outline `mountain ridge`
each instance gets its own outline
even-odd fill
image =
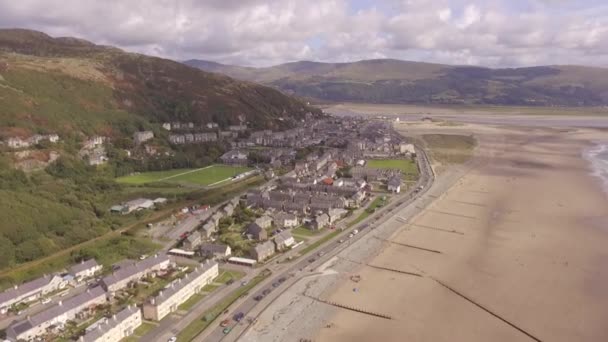
[[[479,66],[451,65],[390,59],[373,59],[353,62],[331,63],[304,61],[287,63],[269,67],[253,68],[196,60],[183,61],[186,64],[212,72],[225,74],[237,78],[257,82],[274,87],[286,93],[325,101],[420,104],[482,104],[505,105],[572,106],[589,106],[608,105],[608,68],[571,65],[555,65],[512,68],[492,68]]]

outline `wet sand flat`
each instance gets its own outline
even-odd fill
[[[365,266],[356,271],[363,279],[356,283],[347,280],[326,297],[333,301],[389,315],[392,321],[344,310],[336,310],[328,321],[330,328],[321,328],[315,341],[534,341],[608,341],[605,319],[608,315],[608,202],[597,181],[589,176],[589,167],[580,154],[588,141],[601,135],[590,131],[575,130],[566,132],[548,129],[510,129],[497,131],[480,140],[486,153],[478,164],[429,207],[399,230],[369,264],[423,274],[417,277]],[[437,253],[409,247],[404,244],[441,252]],[[500,144],[495,135],[503,135]]]

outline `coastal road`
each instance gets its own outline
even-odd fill
[[[246,332],[251,325],[250,322],[254,323],[259,314],[278,297],[282,291],[307,276],[311,275],[312,271],[338,254],[355,242],[363,238],[377,226],[392,218],[395,213],[413,204],[433,185],[434,175],[425,152],[417,147],[417,152],[420,170],[420,176],[418,181],[411,191],[397,197],[392,202],[350,229],[340,234],[294,264],[287,267],[278,272],[273,272],[273,275],[257,286],[257,291],[251,291],[248,296],[237,301],[230,310],[231,317],[235,314],[241,312],[247,317],[239,323],[232,321],[229,327],[233,330],[228,334],[223,333],[224,328],[220,327],[218,320],[214,329],[205,331],[194,339],[194,341],[235,341]],[[346,238],[355,228],[361,232],[350,238]],[[258,303],[254,298],[258,296],[264,296]],[[339,239],[346,239],[344,243],[339,243]],[[264,291],[270,290],[270,294],[264,295]],[[422,186],[422,190],[418,190]]]

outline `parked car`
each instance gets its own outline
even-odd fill
[[[228,285],[230,285],[234,283],[234,279],[230,279],[225,283]]]
[[[222,332],[225,334],[226,334],[230,333],[231,329],[230,327],[225,327],[227,328],[224,328]]]
[[[270,289],[266,289],[261,293],[265,296],[266,296],[271,293],[272,290]]]
[[[230,323],[230,319],[226,319],[224,320],[220,323],[221,328],[222,327],[227,327]]]
[[[277,280],[279,281],[277,282],[282,283],[286,281],[286,278],[284,277],[282,277]]]
[[[170,338],[166,341],[169,342],[175,342],[177,341],[177,337],[175,336],[174,336]]]
[[[275,288],[279,286],[280,284],[277,282],[276,282],[271,285]]]
[[[263,299],[265,297],[262,295],[258,295],[254,297],[254,300],[259,301]]]

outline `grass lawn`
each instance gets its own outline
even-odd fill
[[[202,294],[194,294],[187,300],[178,307],[179,310],[189,311],[195,305],[206,296]]]
[[[302,250],[300,251],[300,255],[302,256],[315,249],[324,243],[330,240],[339,234],[342,231],[336,229],[332,231],[313,243]]]
[[[211,292],[217,289],[221,285],[209,284],[207,285],[205,285],[202,289],[202,291],[209,292]]]
[[[133,335],[130,336],[120,341],[122,342],[136,342],[147,333],[156,327],[156,325],[147,322],[143,322],[134,332]]]
[[[247,285],[239,287],[217,304],[208,310],[204,312],[202,316],[192,322],[178,334],[178,341],[182,342],[191,341],[217,319],[217,317],[241,296],[253,288],[262,281],[271,275],[270,270],[265,270],[257,276],[252,279]]]
[[[128,176],[120,177],[115,180],[120,183],[135,185],[158,182],[181,183],[200,185],[210,185],[230,178],[231,177],[251,170],[250,168],[244,167],[235,167],[223,165],[214,165],[198,169],[181,169],[165,171],[156,171],[140,173]]]
[[[319,234],[319,231],[313,231],[302,226],[301,226],[292,230],[291,233],[294,235],[298,235],[304,237],[309,237],[314,236]]]
[[[383,206],[388,202],[388,198],[384,201],[381,196],[380,197],[376,197],[364,211],[355,219],[348,223],[348,227],[351,227],[359,223],[369,216],[378,208]]]
[[[242,278],[245,274],[246,273],[234,270],[224,270],[220,269],[220,273],[218,277],[213,281],[215,282],[224,284],[226,283],[231,279],[237,280]]]
[[[404,174],[409,175],[418,175],[418,169],[416,163],[413,161],[405,159],[371,159],[367,161],[366,167],[367,166],[371,168],[392,169],[397,169],[401,170]]]

